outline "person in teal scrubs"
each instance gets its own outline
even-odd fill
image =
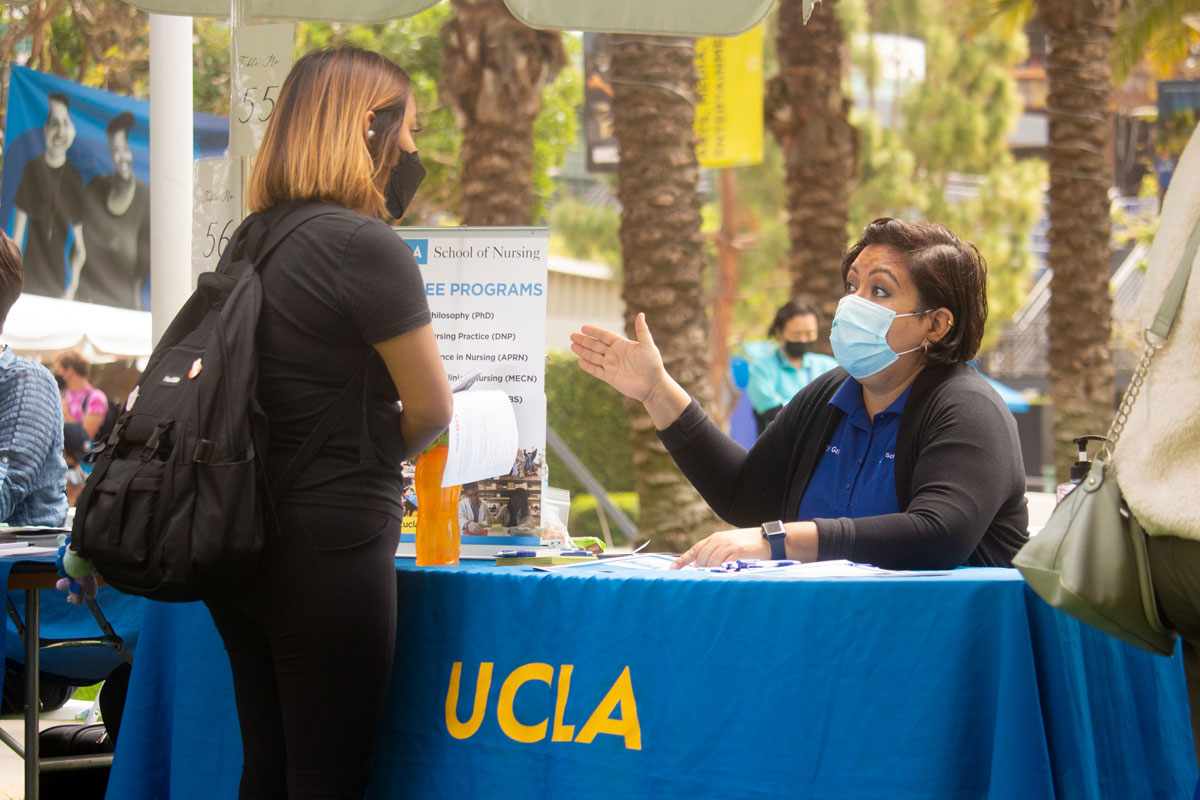
[[[767,333],[769,337],[779,340],[779,346],[750,363],[747,391],[754,410],[759,435],[796,393],[815,378],[838,365],[832,357],[814,352],[818,340],[819,323],[818,310],[811,304],[801,299],[792,299],[779,308]]]

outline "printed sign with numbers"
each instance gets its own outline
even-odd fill
[[[236,28],[233,34],[233,88],[230,107],[230,139],[229,152],[231,156],[250,156],[256,153],[274,109],[284,79],[291,68],[295,28],[293,23],[273,25],[261,25]]]
[[[214,270],[230,238],[241,220],[241,185],[239,160],[231,158],[197,159],[194,163],[194,194],[192,236],[192,289],[196,284],[196,280],[200,273]]]

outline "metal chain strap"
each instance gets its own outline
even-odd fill
[[[1106,440],[1096,457],[1111,462],[1111,456],[1127,422],[1134,403],[1142,388],[1150,364],[1156,354],[1164,345],[1166,341],[1156,339],[1147,328],[1145,334],[1146,348],[1124,392],[1115,416],[1106,435]]]

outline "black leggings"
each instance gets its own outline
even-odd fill
[[[239,796],[242,800],[316,798],[362,798],[368,782],[371,756],[391,674],[396,626],[396,576],[394,562],[401,522],[392,516],[372,510],[290,505],[279,508],[281,535],[269,541],[255,580],[206,601],[229,655],[244,750],[244,763]]]

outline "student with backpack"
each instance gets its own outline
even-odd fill
[[[249,222],[269,230],[303,205],[322,201],[322,214],[293,229],[261,267],[262,304],[258,326],[258,399],[269,421],[267,477],[280,475],[345,387],[352,385],[355,400],[286,494],[276,498],[279,535],[268,537],[257,574],[205,599],[230,657],[244,750],[241,797],[362,797],[367,784],[372,749],[391,673],[397,612],[394,558],[403,517],[401,460],[418,454],[449,424],[452,402],[419,272],[411,251],[379,216],[400,217],[425,173],[416,152],[417,108],[408,74],[381,55],[354,47],[312,52],[297,61],[283,85],[248,185]]]
[[[109,436],[96,444],[97,462],[78,501],[65,572],[80,578],[94,565],[111,586],[161,600],[206,602],[229,656],[244,750],[240,797],[362,798],[391,672],[397,617],[394,560],[403,514],[402,460],[416,456],[448,426],[452,410],[451,393],[434,336],[422,278],[411,250],[379,216],[401,217],[424,175],[414,141],[417,108],[407,73],[378,54],[351,47],[316,51],[298,60],[285,80],[259,151],[246,196],[252,212],[232,236],[216,271],[200,275],[196,290],[165,331]]]

